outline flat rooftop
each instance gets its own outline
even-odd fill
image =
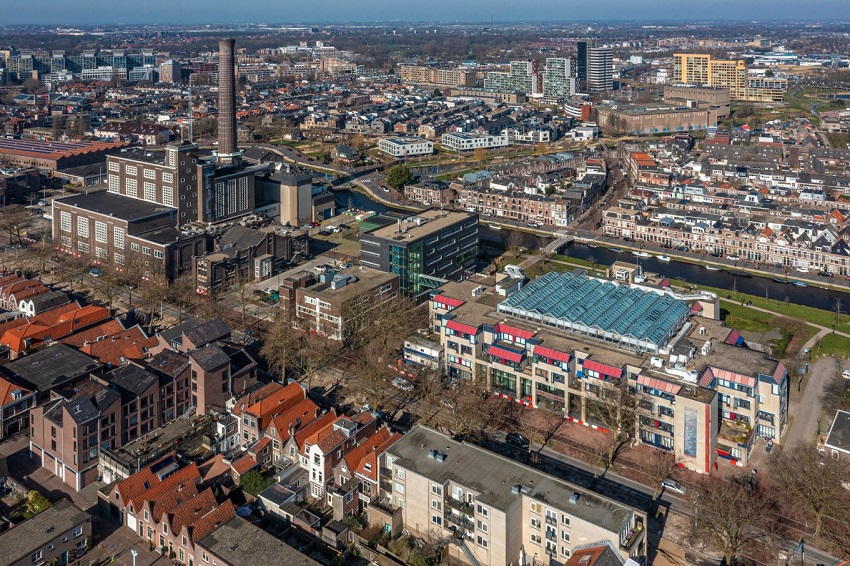
[[[547,503],[576,517],[612,532],[619,532],[623,525],[635,514],[636,510],[595,494],[580,487],[471,444],[462,443],[432,429],[417,425],[387,451],[396,457],[395,464],[428,478],[436,483],[456,482],[478,492],[477,500],[505,511],[517,502],[519,494],[514,493],[513,486],[519,485],[528,488],[527,497]],[[446,454],[444,461],[429,457],[431,450]],[[570,499],[576,493],[580,495],[576,503],[570,503]]]
[[[237,516],[229,520],[200,541],[199,545],[226,562],[230,566],[254,566],[258,565],[269,566],[319,566],[320,563],[316,561],[260,528]]]
[[[413,241],[425,236],[441,230],[453,224],[467,220],[477,219],[477,213],[457,211],[445,211],[438,209],[429,209],[412,216],[403,219],[401,223],[403,233],[398,232],[398,223],[394,223],[383,226],[366,233],[364,236],[374,236],[386,239],[393,239],[400,237]],[[416,219],[420,219],[421,224],[417,226]]]
[[[170,208],[159,204],[117,194],[104,190],[77,195],[60,198],[53,201],[56,205],[77,208],[129,221],[160,215],[166,215],[178,212],[176,208]]]
[[[42,393],[59,386],[100,368],[101,364],[96,360],[72,347],[59,343],[39,350],[9,363],[5,367],[14,375],[30,384]]]
[[[349,278],[348,282],[340,288],[333,289],[331,283],[318,283],[302,290],[304,294],[323,298],[329,301],[340,301],[345,302],[360,296],[370,289],[390,282],[398,278],[397,275],[361,266],[357,268],[350,268],[337,272],[336,278]],[[357,278],[356,282],[350,279]]]
[[[850,453],[850,411],[837,411],[827,437],[825,444],[826,446]]]

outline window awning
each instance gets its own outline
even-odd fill
[[[498,323],[495,327],[496,333],[502,333],[519,338],[524,339],[528,339],[534,336],[534,332],[520,329],[502,323]]]
[[[642,375],[639,375],[637,379],[637,383],[655,389],[676,395],[681,391],[681,386],[663,380]]]
[[[447,321],[445,326],[449,329],[466,334],[472,335],[476,335],[478,332],[478,327],[476,327],[458,322],[453,320]]]
[[[591,360],[585,359],[583,363],[583,369],[590,371],[595,371],[601,374],[613,377],[620,378],[622,377],[623,370],[612,366]]]
[[[554,360],[566,363],[570,361],[571,357],[569,354],[563,353],[553,349],[537,345],[534,349],[534,354],[536,355],[545,357]]]
[[[488,353],[490,355],[508,361],[515,363],[519,363],[522,359],[522,355],[512,351],[496,346],[490,346]]]
[[[449,307],[456,308],[464,304],[464,301],[450,297],[440,294],[438,294],[433,297],[432,301],[442,303],[449,306]]]

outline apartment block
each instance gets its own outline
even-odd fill
[[[681,53],[674,53],[673,82],[677,84],[691,84],[705,86],[725,88],[729,89],[732,100],[760,102],[772,102],[781,101],[787,88],[787,81],[769,81],[765,82],[763,78],[749,77],[747,66],[743,60],[723,60],[715,59],[707,54]]]
[[[389,225],[377,228],[361,234],[361,265],[397,275],[401,292],[407,295],[417,295],[428,289],[437,287],[448,280],[459,279],[467,268],[471,266],[478,253],[478,214],[466,212],[451,212],[431,209]]]
[[[507,72],[488,72],[484,82],[485,88],[489,90],[505,92],[517,92],[529,96],[539,96],[543,90],[542,77],[540,73],[539,66],[536,61],[511,61]]]
[[[412,137],[388,137],[379,140],[379,150],[384,153],[396,158],[414,157],[418,156],[431,155],[433,152],[433,142],[423,139]]]
[[[475,85],[476,76],[475,72],[463,69],[455,68],[445,68],[410,65],[401,65],[399,68],[399,76],[403,82],[430,84],[452,87],[456,86],[471,87]]]
[[[616,391],[629,390],[636,415],[634,437],[646,444],[675,453],[688,468],[707,474],[717,456],[745,464],[758,437],[779,441],[787,420],[788,380],[784,366],[761,353],[741,346],[740,335],[715,320],[694,316],[717,302],[710,294],[690,306],[672,293],[570,275],[549,273],[503,299],[477,282],[448,283],[432,293],[430,309],[433,330],[445,349],[449,377],[478,381],[499,397],[558,413],[569,420],[607,430],[604,406]]]
[[[399,293],[399,275],[361,266],[355,270],[351,268],[344,272],[336,273],[331,271],[320,274],[316,284],[296,289],[294,316],[305,329],[334,340],[344,340],[353,333],[370,324],[376,312],[380,312],[388,303],[396,299]]]
[[[609,47],[587,47],[587,91],[592,93],[609,91],[613,89],[613,50]]]
[[[480,148],[487,149],[506,147],[510,145],[509,134],[506,132],[496,135],[482,134],[478,134],[470,132],[457,132],[455,133],[446,133],[442,135],[441,142],[444,149],[458,152],[475,150]]]
[[[404,526],[417,536],[450,540],[448,554],[465,562],[492,565],[516,564],[522,556],[540,561],[564,563],[571,556],[575,547],[588,542],[610,542],[621,557],[639,560],[647,554],[646,515],[638,509],[619,504],[580,487],[470,444],[462,443],[432,429],[418,425],[387,450],[387,476],[391,486],[387,495],[393,505],[401,508]]]

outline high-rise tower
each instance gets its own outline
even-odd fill
[[[219,112],[218,121],[218,162],[224,164],[237,164],[241,162],[241,153],[238,149],[237,144],[235,100],[235,75],[234,50],[235,40],[231,38],[219,40],[219,77],[218,108]]]

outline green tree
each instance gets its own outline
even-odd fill
[[[264,477],[258,470],[251,470],[242,476],[240,481],[239,486],[243,491],[252,495],[257,496],[266,488],[274,482],[273,478]]]
[[[35,490],[30,490],[27,495],[26,506],[27,511],[34,515],[39,513],[49,508],[51,504],[47,498],[39,492]]]
[[[396,165],[389,170],[387,176],[387,183],[397,190],[412,182],[413,182],[413,176],[409,168],[405,165]]]

